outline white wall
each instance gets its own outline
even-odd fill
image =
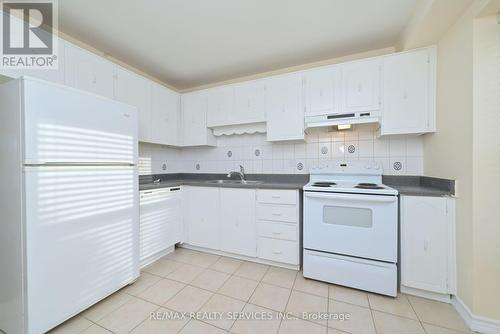
[[[375,138],[375,129],[370,126],[358,126],[354,131],[328,132],[324,130],[309,131],[305,142],[299,143],[267,143],[265,134],[223,136],[218,138],[217,147],[213,148],[202,147],[177,149],[147,144],[140,144],[139,151],[142,164],[140,170],[142,174],[183,172],[192,173],[226,173],[232,170],[237,170],[239,165],[243,165],[247,173],[302,174],[307,174],[310,166],[331,160],[373,160],[378,161],[383,165],[385,174],[421,175],[423,168],[423,138],[416,136],[396,136],[389,138]],[[397,161],[402,164],[401,170],[395,170],[393,166]],[[166,171],[162,170],[162,164],[166,164]]]

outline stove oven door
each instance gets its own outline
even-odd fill
[[[398,215],[397,196],[334,193],[304,191],[304,248],[306,249],[395,263],[397,262],[397,229]]]

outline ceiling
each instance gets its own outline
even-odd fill
[[[411,16],[418,0],[183,0],[60,0],[59,4],[59,29],[69,35],[181,90],[207,84],[351,54],[395,45]]]

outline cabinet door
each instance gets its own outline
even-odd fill
[[[309,116],[331,114],[340,113],[340,104],[338,100],[340,96],[339,92],[340,80],[340,72],[337,66],[312,70],[305,73],[306,107],[306,115]]]
[[[220,249],[220,209],[219,188],[215,187],[189,187],[187,190],[187,198],[188,200],[186,221],[188,229],[188,243],[195,246],[203,247],[218,250]]]
[[[296,140],[304,139],[304,116],[301,96],[302,88],[302,82],[300,74],[293,74],[293,75],[275,78],[269,81],[267,85],[266,107],[267,129],[267,141]]]
[[[183,146],[193,146],[208,145],[209,136],[206,123],[207,103],[207,95],[203,92],[201,93],[194,93],[182,95],[181,101],[182,105],[182,118],[183,140]]]
[[[344,65],[342,65],[342,93],[343,97],[342,112],[357,112],[378,110],[380,107],[380,81],[381,61],[377,59],[378,60],[358,61]]]
[[[447,199],[440,197],[425,197],[401,196],[401,226],[402,284],[409,287],[440,293],[447,293],[449,261],[448,248],[449,224],[447,214]]]
[[[255,189],[220,189],[221,209],[221,227],[220,231],[221,237],[221,250],[232,253],[254,257],[257,256],[255,210]]]
[[[221,126],[231,124],[230,122],[231,116],[234,112],[234,86],[225,86],[218,88],[212,89],[206,92],[207,96],[207,102],[208,106],[207,115],[207,126]]]
[[[382,134],[399,134],[420,133],[432,131],[431,116],[434,106],[434,98],[431,97],[431,77],[430,54],[428,49],[424,49],[391,56],[384,58],[383,70],[384,76],[383,82],[384,90],[383,108],[381,128]]]
[[[178,93],[174,92],[167,88],[153,82],[151,92],[151,109],[152,119],[151,130],[152,142],[165,145],[172,145],[174,146],[179,144],[180,110],[180,98]]]
[[[166,188],[161,190],[145,191],[140,192],[140,257],[141,265],[148,264],[155,260],[155,255],[159,254],[163,251],[181,241],[181,230],[182,226],[181,207],[181,197],[176,188]]]
[[[66,85],[111,98],[114,98],[114,84],[113,80],[114,74],[114,65],[103,58],[69,43],[66,43],[65,52],[65,79]]]
[[[231,124],[237,124],[259,122],[265,122],[265,85],[264,81],[257,81],[253,82],[249,82],[235,86],[235,113],[231,113],[232,117],[230,118]]]
[[[115,98],[119,101],[132,105],[138,108],[139,122],[139,141],[147,142],[151,142],[151,83],[147,80],[139,76],[120,67],[116,66],[115,71]]]

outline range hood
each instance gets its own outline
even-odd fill
[[[352,113],[332,114],[309,116],[305,116],[305,128],[325,127],[339,125],[350,124],[378,123],[379,119],[378,115],[368,112],[361,112],[357,113]]]

